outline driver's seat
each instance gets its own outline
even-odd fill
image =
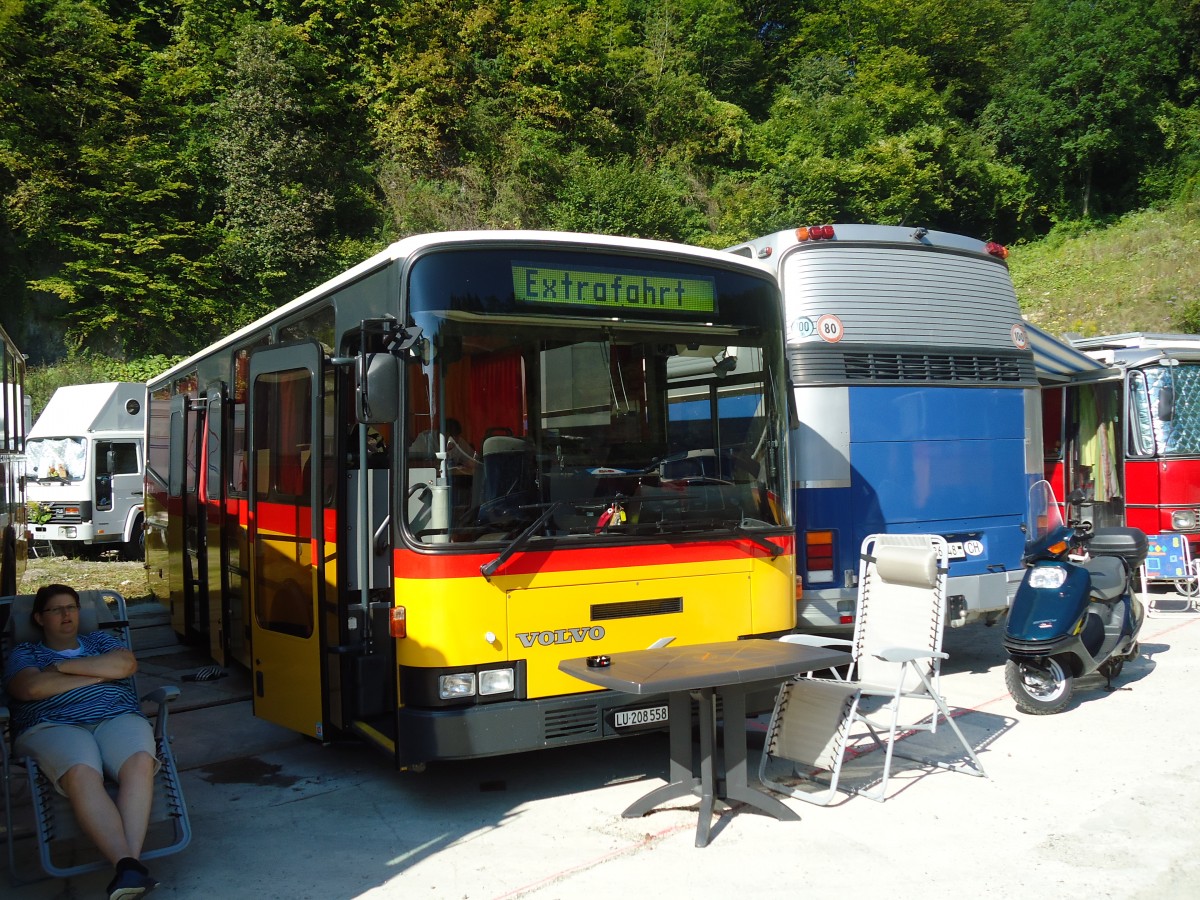
[[[532,443],[525,439],[504,435],[496,435],[485,439],[482,448],[482,462],[474,480],[477,492],[478,524],[483,525],[506,525],[519,515],[519,507],[537,502],[536,460]]]

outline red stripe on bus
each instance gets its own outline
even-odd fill
[[[696,563],[752,557],[769,558],[770,553],[748,540],[732,539],[688,543],[586,548],[558,548],[550,550],[520,552],[505,562],[496,575],[526,575],[535,573]],[[493,560],[500,551],[459,555],[421,553],[403,548],[394,551],[394,571],[415,578],[455,578],[479,576],[481,566]],[[794,555],[794,535],[769,537],[770,541],[781,548],[781,555]]]
[[[589,569],[700,563],[719,560],[769,557],[769,551],[742,537],[710,540],[664,544],[660,543],[602,547],[558,548],[552,550],[522,551],[505,562],[498,574],[525,575],[541,572],[559,572]],[[417,552],[404,547],[394,550],[395,571],[411,577],[477,577],[480,573],[480,567],[494,559],[500,550],[490,550],[474,553]],[[277,503],[258,502],[251,537],[258,531],[312,540],[312,564],[317,565],[320,553],[310,527],[311,508]],[[325,540],[335,543],[337,534],[337,510],[324,509]],[[769,541],[779,547],[782,555],[795,555],[795,535],[771,536]]]

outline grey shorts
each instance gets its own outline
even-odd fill
[[[54,723],[41,723],[22,733],[14,743],[15,756],[32,756],[60,794],[66,795],[60,784],[61,777],[75,765],[85,764],[115,781],[125,762],[138,751],[145,751],[156,760],[155,772],[159,766],[153,729],[147,718],[135,713],[127,713],[90,725],[74,725]]]

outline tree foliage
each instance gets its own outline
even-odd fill
[[[1200,0],[759,0],[411,0],[400,5],[348,0],[0,0],[0,292],[0,319],[37,361],[94,352],[122,360],[190,352],[408,233],[457,228],[560,228],[667,238],[718,247],[807,221],[862,221],[917,224],[1008,240],[1033,237],[1057,223],[1121,214],[1149,202],[1197,195],[1200,161]]]

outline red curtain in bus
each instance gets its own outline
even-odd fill
[[[469,435],[474,446],[480,450],[485,434],[508,428],[514,436],[524,436],[527,432],[523,362],[519,351],[509,354],[476,359],[472,368],[468,410],[475,434]]]
[[[308,371],[302,369],[279,373],[273,405],[277,429],[274,447],[278,449],[278,471],[277,490],[282,494],[298,497],[307,502],[309,488],[307,467],[311,453],[311,397]]]

